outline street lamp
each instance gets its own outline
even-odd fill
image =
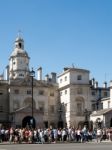
[[[86,108],[84,111],[85,119],[85,124],[88,128],[89,126],[89,120],[90,110],[89,112]]]
[[[32,89],[32,93],[31,91],[32,95],[32,120],[31,118],[30,123],[32,124],[32,128],[34,124],[32,123],[34,123],[33,120],[34,122],[33,117],[33,79],[35,75],[35,72],[32,67],[32,70],[30,72],[30,76],[32,80],[32,87],[31,85]]]
[[[62,106],[60,104],[60,107],[58,111],[59,113],[59,118],[58,127],[62,127],[61,128],[63,127],[62,115],[63,109],[62,111]]]
[[[101,128],[102,122],[100,118],[97,118],[96,121],[97,128]]]

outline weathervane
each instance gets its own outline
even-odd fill
[[[22,32],[21,30],[18,30],[18,37],[21,38]]]

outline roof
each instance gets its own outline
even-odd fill
[[[98,111],[94,111],[91,115],[92,116],[98,116],[103,115],[111,111],[112,111],[112,108],[107,108],[109,109],[103,109]]]
[[[105,97],[107,98],[102,98],[101,101],[111,100],[110,99],[110,97]]]
[[[75,68],[71,67],[73,68],[67,67],[65,69],[64,67],[64,72],[57,76],[59,77],[69,72],[74,71],[81,72],[85,72],[89,73],[90,71],[85,69],[77,68],[73,67]]]
[[[29,57],[28,54],[25,50],[17,48],[15,48],[11,55],[11,57],[16,57],[14,56],[18,57],[17,56]]]

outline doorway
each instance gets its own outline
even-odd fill
[[[110,127],[112,127],[112,119],[111,117],[110,123]]]
[[[26,116],[22,121],[22,127],[25,128],[26,127],[31,128],[35,128],[35,120],[36,119],[32,118],[32,116]]]

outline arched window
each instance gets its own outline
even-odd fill
[[[21,48],[22,44],[20,42],[19,44],[19,48]]]

